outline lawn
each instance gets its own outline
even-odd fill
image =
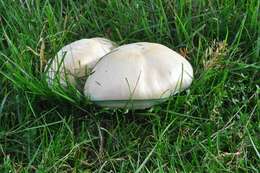
[[[61,1],[43,0],[0,0],[0,173],[15,172],[20,173],[35,172],[40,173],[68,172],[79,173],[102,172],[217,172],[260,172],[260,19],[260,0],[118,0],[95,0],[81,1],[65,0]],[[51,59],[60,48],[73,41],[83,38],[97,37],[97,36],[109,38],[120,45],[130,43],[143,41],[163,44],[185,56],[194,67],[194,79],[191,88],[172,97],[166,102],[146,110],[111,110],[96,106],[74,89],[65,89],[61,87],[49,88],[47,84],[44,69],[47,60]]]

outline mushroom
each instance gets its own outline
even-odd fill
[[[63,86],[68,86],[68,84],[75,86],[78,84],[79,79],[83,78],[85,83],[87,73],[92,69],[99,59],[116,47],[116,44],[108,39],[96,37],[97,38],[86,39],[82,39],[71,43],[63,47],[57,54],[54,59],[49,60],[48,64],[45,69],[47,76],[47,81],[50,87],[57,81],[59,83]],[[83,89],[84,83],[82,87]]]
[[[98,105],[113,108],[118,108],[143,109],[148,108],[154,105],[162,102],[172,95],[184,90],[190,86],[193,78],[193,69],[189,62],[179,54],[165,46],[157,43],[140,42],[121,46],[113,50],[102,58],[96,65],[92,71],[92,73],[87,80],[84,87],[84,94],[87,96]]]

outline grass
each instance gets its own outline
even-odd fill
[[[155,0],[145,1],[139,0],[125,1],[121,0],[79,1],[66,0],[62,1],[10,1],[0,0],[0,143],[0,172],[83,172],[231,172],[260,172],[260,101],[259,96],[260,72],[260,21],[260,0],[200,0],[196,1],[186,0]],[[190,89],[175,96],[165,103],[144,111],[110,110],[93,105],[72,89],[65,90],[58,87],[49,89],[42,69],[45,61],[53,57],[62,46],[77,39],[97,36],[106,37],[120,44],[144,41],[161,43],[187,56],[194,68],[195,78]]]

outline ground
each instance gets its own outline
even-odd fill
[[[0,165],[0,172],[53,172],[164,172],[260,172],[260,102],[259,97],[260,71],[260,23],[259,0],[146,0],[128,0],[50,1],[30,0],[22,1],[0,0]],[[124,44],[142,41],[161,43],[185,56],[191,63],[194,69],[194,81],[188,90],[172,97],[165,103],[146,110],[131,111],[123,110],[110,110],[93,105],[78,92],[61,88],[49,88],[45,79],[44,68],[46,61],[53,57],[62,46],[78,39],[98,36],[108,38],[119,44]]]

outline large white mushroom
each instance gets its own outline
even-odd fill
[[[102,106],[117,108],[125,107],[135,109],[143,109],[166,100],[170,96],[183,90],[190,86],[193,78],[193,69],[189,62],[179,54],[163,45],[154,43],[141,42],[121,46],[115,49],[103,57],[96,65],[92,71],[92,73],[87,80],[84,89],[84,94],[90,97],[91,100]]]
[[[96,37],[97,38],[86,39],[82,39],[71,43],[63,47],[57,54],[54,59],[50,60],[45,70],[47,71],[47,80],[49,85],[52,86],[55,81],[59,82],[62,86],[66,86],[69,84],[75,86],[77,85],[77,79],[84,78],[88,72],[92,69],[99,59],[116,47],[116,44],[108,39]]]

